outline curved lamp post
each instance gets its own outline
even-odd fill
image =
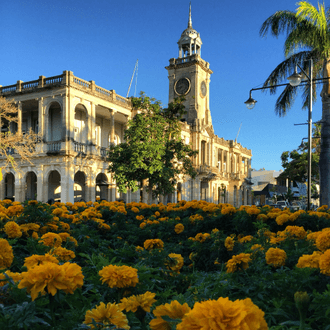
[[[313,88],[312,90],[313,84],[313,60],[309,58],[309,71],[310,75],[306,75],[308,74],[297,64],[295,68],[294,74],[287,78],[290,85],[294,87],[299,86],[301,82],[308,83],[310,87],[309,111],[308,116],[308,173],[307,196],[307,210],[310,210],[311,200],[311,167],[312,161],[311,163],[312,155],[312,110]],[[250,96],[248,100],[244,102],[248,109],[253,109],[257,101],[253,99],[251,94],[253,90],[260,90],[275,87],[283,86],[287,86],[289,84],[281,84],[277,85],[251,89],[250,92]],[[304,74],[304,76],[297,72],[297,65]],[[307,81],[302,79],[303,77],[307,77]],[[325,80],[323,79],[314,79],[317,80]]]

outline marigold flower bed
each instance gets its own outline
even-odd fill
[[[326,205],[313,212],[282,210],[266,207],[243,206],[237,209],[228,204],[216,204],[199,201],[147,205],[142,203],[100,202],[57,203],[50,205],[35,201],[22,203],[5,200],[0,203],[0,329],[121,329],[238,329],[256,330],[274,329],[326,329],[330,322],[330,211]]]

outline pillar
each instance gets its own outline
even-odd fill
[[[40,165],[37,169],[37,200],[43,202],[47,202],[47,195],[45,190],[44,189],[44,165]]]
[[[61,202],[65,203],[70,202],[70,203],[74,203],[74,168],[69,163],[64,165],[66,166],[62,168],[60,185],[61,183]]]

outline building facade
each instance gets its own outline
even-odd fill
[[[18,81],[13,85],[0,87],[0,95],[14,101],[18,108],[18,124],[10,129],[24,133],[31,129],[39,134],[41,140],[37,143],[35,156],[31,159],[32,163],[20,163],[13,150],[12,156],[17,160],[19,165],[15,168],[7,167],[3,174],[3,179],[0,183],[0,200],[10,198],[19,201],[34,199],[46,202],[50,200],[66,202],[94,200],[98,197],[110,201],[120,198],[127,202],[140,201],[141,195],[139,191],[120,194],[108,169],[106,154],[111,143],[118,144],[123,140],[128,121],[134,114],[130,99],[116,94],[114,90],[108,90],[96,85],[94,81],[86,81],[77,77],[70,71],[65,71],[60,75],[47,78],[41,75],[37,80],[26,82]],[[175,97],[184,96],[187,113],[182,120],[182,138],[196,150],[200,151],[194,161],[198,174],[197,178],[179,177],[176,192],[170,196],[161,196],[159,202],[175,202],[179,200],[205,200],[211,202],[226,202],[238,206],[251,203],[251,151],[232,140],[221,139],[214,133],[209,105],[209,88],[211,71],[208,63],[201,58],[201,37],[192,27],[190,11],[188,28],[183,32],[179,41],[179,57],[171,59],[167,67],[169,82],[169,102],[173,101]]]

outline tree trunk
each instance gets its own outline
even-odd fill
[[[325,82],[322,91],[321,95],[322,99],[322,120],[321,135],[320,158],[319,162],[320,180],[320,205],[330,205],[330,87],[329,82]],[[330,78],[330,61],[325,61],[323,71],[323,78]]]

